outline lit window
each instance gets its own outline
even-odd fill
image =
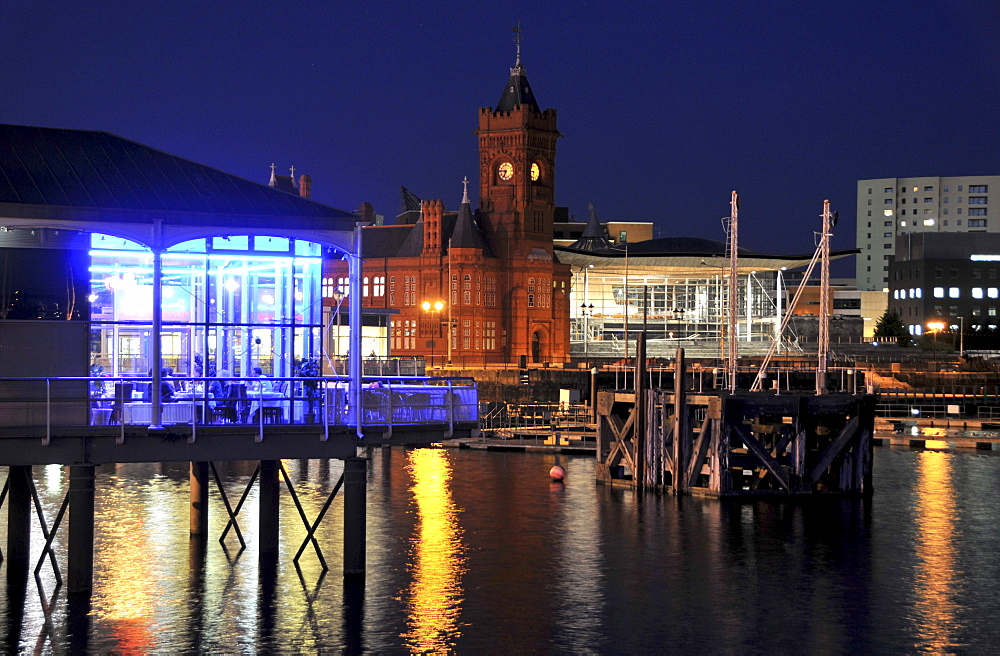
[[[885,209],[884,211],[883,209],[884,215],[889,217],[893,216],[893,210],[891,209]]]
[[[987,288],[987,296],[990,298],[998,298],[998,288],[994,287],[989,287],[991,288]]]
[[[948,293],[949,298],[959,298],[960,296],[960,291],[958,287],[950,287]]]
[[[922,298],[922,288],[918,288],[915,290],[916,294],[916,298]]]
[[[923,225],[926,226],[931,226],[935,225],[935,219],[931,218],[929,219],[924,219],[923,221]]]
[[[978,299],[983,298],[983,288],[977,287],[973,287],[971,293],[973,298]]]

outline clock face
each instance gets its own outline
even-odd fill
[[[500,178],[505,181],[512,179],[514,169],[512,163],[508,162],[504,162],[499,165],[498,170],[498,174]]]
[[[530,174],[532,182],[536,182],[540,176],[540,169],[538,163],[531,163]]]

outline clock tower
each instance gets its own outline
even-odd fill
[[[526,257],[536,249],[542,249],[551,258],[552,252],[556,140],[560,135],[556,126],[556,109],[540,110],[521,63],[519,34],[518,32],[516,61],[496,108],[481,108],[479,114],[480,188],[480,207],[483,227],[497,256],[504,258]]]
[[[521,61],[519,28],[515,28],[517,49],[514,67],[495,108],[480,108],[478,131],[480,162],[480,227],[498,263],[500,345],[504,362],[511,362],[515,356],[537,363],[562,360],[569,355],[569,267],[558,262],[553,253],[553,233],[556,143],[559,135],[555,109],[540,110]]]

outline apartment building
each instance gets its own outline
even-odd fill
[[[857,202],[857,246],[860,250],[856,263],[857,288],[863,291],[888,291],[890,258],[895,254],[897,236],[909,233],[937,233],[1000,232],[1000,176],[961,176],[957,177],[926,177],[870,179],[858,181]]]

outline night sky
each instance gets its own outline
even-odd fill
[[[559,111],[556,202],[584,221],[591,201],[602,219],[654,221],[657,235],[723,238],[720,217],[729,215],[729,191],[741,192],[741,246],[774,253],[811,253],[824,197],[841,213],[834,248],[853,248],[856,180],[871,177],[1000,174],[1000,47],[1000,1],[986,0],[860,2],[816,0],[789,2],[391,2],[165,2],[0,0],[0,122],[106,131],[260,182],[268,181],[271,162],[313,176],[314,199],[351,211],[367,200],[390,220],[398,213],[400,184],[424,198],[444,198],[446,209],[457,209],[466,175],[477,198],[477,108],[496,105],[514,60],[512,25],[521,20],[524,67],[541,106]]]

